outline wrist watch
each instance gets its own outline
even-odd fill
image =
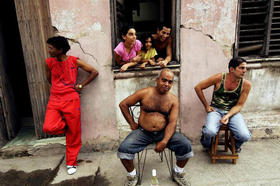
[[[79,89],[82,89],[83,87],[82,83],[81,85],[80,83],[78,86]]]

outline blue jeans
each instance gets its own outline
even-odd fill
[[[216,136],[219,129],[221,125],[220,120],[228,111],[223,110],[221,109],[215,108],[215,111],[207,113],[206,125],[203,127],[202,132],[202,136],[200,140],[200,141],[204,148],[210,148],[211,146],[211,138]],[[243,143],[247,141],[251,138],[251,134],[247,127],[241,114],[239,112],[231,117],[230,118],[228,124],[229,129],[233,132],[236,144],[236,149],[240,148]]]
[[[157,132],[152,132],[146,131],[142,128],[141,127],[137,129],[132,131],[125,139],[120,145],[119,149],[117,154],[120,159],[126,159],[130,160],[134,159],[135,153],[141,152],[144,148],[150,144],[155,143],[156,143],[162,140],[164,136],[164,130]],[[167,145],[167,146],[170,150],[175,152],[176,159],[179,160],[184,160],[193,157],[193,154],[191,146],[190,141],[180,133],[176,132],[175,132],[169,141]]]

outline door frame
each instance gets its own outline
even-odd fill
[[[29,89],[34,123],[35,131],[36,136],[38,139],[48,137],[43,131],[44,118],[49,95],[49,84],[46,77],[45,72],[45,59],[48,57],[47,52],[47,46],[46,42],[47,38],[53,35],[52,30],[51,18],[50,13],[48,0],[23,0],[14,0],[16,10],[17,18],[22,46],[25,64],[26,68],[26,72]]]

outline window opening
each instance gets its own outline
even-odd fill
[[[237,38],[237,46],[235,50],[235,56],[245,57],[252,58],[266,58],[279,57],[280,47],[280,0],[240,0],[240,9],[238,29]]]
[[[114,49],[122,40],[120,33],[120,29],[126,24],[133,25],[136,31],[137,39],[141,40],[144,35],[156,33],[157,25],[164,22],[167,25],[171,25],[171,36],[173,41],[172,52],[172,61],[168,63],[168,66],[177,65],[178,67],[179,55],[179,49],[178,44],[179,34],[178,30],[179,26],[175,26],[178,24],[177,18],[180,17],[178,11],[176,11],[179,7],[179,0],[174,1],[166,0],[137,0],[133,1],[129,0],[111,0],[112,18],[111,16],[112,26],[112,54]],[[118,69],[120,68],[113,59],[113,69]],[[151,69],[158,68],[158,67],[155,66]],[[139,67],[131,68],[132,69],[136,69]]]

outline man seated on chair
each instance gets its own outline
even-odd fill
[[[251,83],[243,78],[247,70],[246,67],[246,60],[242,58],[232,58],[229,63],[228,67],[229,69],[229,73],[219,73],[212,76],[200,82],[195,86],[195,90],[197,95],[204,106],[207,113],[206,125],[204,127],[203,125],[201,141],[202,146],[206,149],[210,149],[211,145],[211,138],[217,135],[218,130],[222,124],[228,125],[229,129],[233,132],[235,140],[237,152],[240,152],[242,144],[250,139],[251,135],[248,129],[240,112],[247,98],[251,88]],[[207,102],[203,93],[203,90],[211,86],[214,85],[214,90],[210,106]]]
[[[189,158],[193,157],[192,149],[189,140],[180,133],[175,131],[179,112],[179,106],[178,99],[176,96],[169,92],[174,82],[174,74],[169,69],[165,68],[160,73],[156,80],[157,84],[153,87],[144,88],[137,91],[122,101],[119,105],[123,115],[129,124],[132,131],[120,145],[118,152],[118,156],[121,160],[122,163],[128,172],[127,181],[127,185],[136,185],[138,180],[134,166],[133,161],[135,154],[142,151],[148,144],[156,143],[155,152],[162,152],[166,147],[175,152],[175,155],[177,160],[176,165],[173,171],[174,175],[174,178],[179,185],[189,185],[184,176],[184,168]],[[138,123],[135,122],[129,110],[129,107],[134,105],[140,101],[140,114]]]

